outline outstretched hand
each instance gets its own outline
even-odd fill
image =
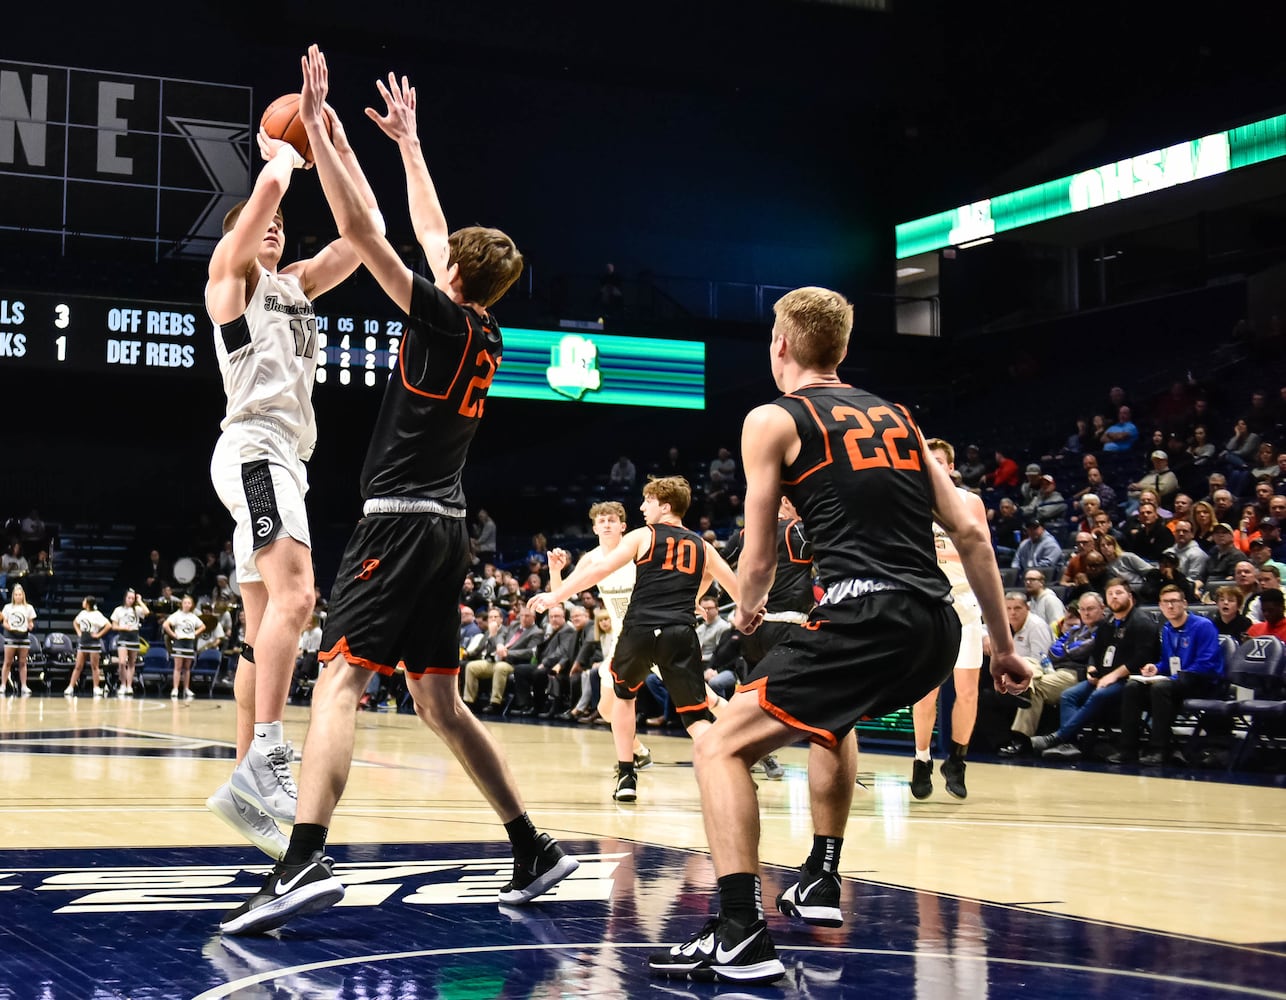
[[[403,75],[399,81],[391,71],[388,75],[388,87],[383,81],[377,80],[376,86],[386,105],[386,114],[382,115],[369,106],[365,110],[366,115],[379,126],[384,133],[395,141],[417,137],[416,106],[416,97],[415,88],[410,85],[407,77]]]
[[[1034,672],[1030,663],[1014,651],[1008,653],[991,656],[990,669],[997,693],[1021,694],[1029,688]]]
[[[299,114],[306,127],[311,124],[315,126],[321,126],[325,112],[325,104],[328,91],[328,69],[324,55],[316,44],[309,46],[306,56],[301,58],[302,82]]]

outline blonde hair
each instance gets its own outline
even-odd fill
[[[926,443],[926,450],[931,452],[936,450],[942,452],[947,456],[948,464],[954,465],[955,452],[953,446],[946,441],[940,438],[930,438]]]
[[[778,322],[790,336],[790,354],[799,365],[812,370],[834,370],[845,357],[853,323],[853,308],[845,297],[834,291],[814,286],[808,286],[789,292],[772,306]]]
[[[606,501],[593,504],[589,511],[589,517],[592,522],[600,515],[615,515],[624,523],[627,518],[626,512],[623,504],[615,501]]]
[[[691,488],[686,478],[678,475],[668,477],[651,478],[643,488],[643,497],[653,497],[660,503],[669,504],[672,513],[681,519],[686,513],[691,503]]]

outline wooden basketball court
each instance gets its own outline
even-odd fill
[[[7,698],[0,707],[0,899],[11,911],[0,925],[0,998],[433,996],[715,996],[728,989],[647,978],[646,952],[692,932],[715,903],[687,737],[643,734],[657,763],[640,775],[639,802],[625,806],[611,801],[613,754],[606,729],[503,721],[488,723],[508,755],[533,819],[583,859],[582,872],[538,904],[508,912],[493,902],[509,857],[502,828],[450,755],[412,715],[360,713],[354,772],[329,838],[350,892],[343,904],[262,939],[220,939],[217,916],[254,887],[268,862],[205,809],[204,800],[232,769],[233,704],[226,700]],[[1014,763],[970,763],[968,801],[951,800],[941,787],[923,804],[908,795],[909,756],[862,752],[857,793],[843,853],[845,927],[830,932],[794,927],[774,910],[769,921],[790,975],[781,986],[751,995],[997,997],[1030,992],[1127,996],[1286,996],[1286,794],[1267,779],[1256,784]],[[762,811],[766,904],[805,856],[811,843],[803,746],[781,753],[788,774],[775,783],[756,775]],[[303,749],[307,710],[291,707],[287,735]]]

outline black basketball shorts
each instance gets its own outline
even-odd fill
[[[469,561],[468,535],[465,520],[427,513],[365,515],[357,525],[343,555],[330,600],[319,659],[325,663],[341,654],[351,664],[390,676],[400,663],[411,677],[428,673],[457,674],[459,670],[459,593]]]
[[[865,596],[814,608],[808,621],[768,652],[737,691],[756,691],[762,708],[823,746],[835,747],[862,718],[874,718],[912,705],[951,676],[960,642],[961,628],[958,616],[948,603],[933,603],[903,591]]]
[[[700,646],[694,626],[685,624],[662,626],[627,626],[623,628],[613,654],[611,668],[616,696],[623,699],[634,699],[654,663],[658,666],[669,696],[685,728],[698,721],[714,721],[707,704]]]

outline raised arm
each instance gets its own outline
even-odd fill
[[[383,227],[365,201],[361,190],[350,174],[323,125],[328,78],[324,55],[313,45],[302,60],[303,86],[301,91],[300,114],[310,141],[320,180],[340,233],[390,298],[405,312],[409,312],[411,302],[412,274],[383,235]]]
[[[375,83],[386,105],[386,113],[382,116],[373,108],[365,108],[366,114],[391,138],[397,142],[402,157],[407,184],[409,209],[417,240],[423,249],[436,279],[441,280],[445,275],[449,263],[448,228],[443,210],[425,161],[418,136],[416,114],[416,92],[404,74],[399,82],[394,74],[389,72],[387,88],[381,80]]]
[[[638,528],[626,534],[616,548],[593,563],[583,558],[572,574],[560,584],[552,587],[551,592],[535,595],[527,605],[538,614],[576,594],[593,586],[608,575],[638,556],[642,539],[652,537],[649,528]]]

